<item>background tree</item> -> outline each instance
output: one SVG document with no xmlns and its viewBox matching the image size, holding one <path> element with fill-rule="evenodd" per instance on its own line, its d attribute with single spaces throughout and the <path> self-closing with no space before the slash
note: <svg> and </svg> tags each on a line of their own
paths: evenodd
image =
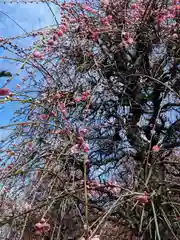
<svg viewBox="0 0 180 240">
<path fill-rule="evenodd" d="M 35 37 L 33 46 L 26 49 L 21 49 L 8 39 L 1 39 L 1 46 L 7 49 L 10 45 L 14 53 L 25 62 L 21 66 L 27 74 L 25 88 L 19 91 L 19 97 L 9 91 L 4 101 L 20 101 L 26 106 L 17 111 L 13 119 L 16 128 L 7 141 L 2 143 L 2 165 L 6 165 L 1 172 L 3 185 L 2 203 L 8 198 L 21 201 L 22 208 L 10 205 L 11 213 L 4 212 L 1 223 L 2 226 L 8 222 L 11 226 L 10 239 L 22 239 L 25 233 L 29 231 L 33 235 L 49 239 L 91 239 L 98 234 L 98 239 L 179 239 L 179 128 L 179 97 L 178 80 L 180 75 L 179 38 L 179 1 L 149 1 L 145 0 L 132 2 L 124 0 L 84 3 L 71 2 L 67 3 L 52 2 L 61 10 L 61 24 L 28 34 Z"/>
</svg>

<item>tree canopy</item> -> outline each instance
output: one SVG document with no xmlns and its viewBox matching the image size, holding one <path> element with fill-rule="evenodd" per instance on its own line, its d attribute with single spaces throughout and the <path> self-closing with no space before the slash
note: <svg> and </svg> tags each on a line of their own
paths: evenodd
<svg viewBox="0 0 180 240">
<path fill-rule="evenodd" d="M 8 87 L 8 83 L 0 89 L 1 102 L 12 101 L 20 101 L 24 106 L 15 113 L 10 125 L 1 127 L 15 127 L 9 137 L 1 143 L 1 178 L 2 186 L 1 197 L 2 207 L 1 227 L 10 224 L 9 239 L 26 239 L 28 235 L 37 239 L 103 239 L 130 239 L 159 239 L 179 239 L 179 219 L 180 215 L 179 180 L 180 170 L 179 166 L 180 124 L 179 114 L 180 40 L 179 26 L 180 20 L 180 6 L 178 1 L 150 0 L 139 0 L 135 1 L 121 0 L 117 1 L 105 0 L 98 2 L 61 2 L 54 0 L 53 4 L 59 8 L 61 21 L 55 25 L 17 37 L 34 37 L 33 45 L 23 49 L 14 43 L 15 39 L 1 39 L 0 46 L 17 56 L 21 70 L 25 73 L 17 92 L 13 92 Z M 7 77 L 12 78 L 10 73 L 5 72 Z"/>
</svg>

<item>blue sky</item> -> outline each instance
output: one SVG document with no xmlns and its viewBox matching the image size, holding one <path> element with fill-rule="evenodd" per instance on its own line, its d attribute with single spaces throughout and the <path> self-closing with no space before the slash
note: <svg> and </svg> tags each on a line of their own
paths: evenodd
<svg viewBox="0 0 180 240">
<path fill-rule="evenodd" d="M 28 4 L 21 3 L 19 4 L 15 3 L 11 3 L 3 4 L 1 0 L 0 1 L 0 37 L 11 37 L 21 35 L 25 32 L 16 24 L 10 19 L 12 19 L 20 25 L 24 29 L 28 32 L 30 32 L 33 30 L 37 30 L 41 28 L 45 27 L 49 25 L 55 24 L 54 18 L 46 3 L 32 4 L 28 3 Z M 13 115 L 13 112 L 20 106 L 16 101 L 12 103 L 6 103 L 5 106 L 0 105 L 0 126 L 9 124 L 10 119 Z M 3 59 L 0 59 L 0 70 L 8 70 L 14 75 L 17 71 L 19 67 L 13 63 Z M 20 82 L 20 76 L 14 77 L 12 81 L 8 86 L 11 90 L 14 90 L 16 85 Z M 23 47 L 27 46 L 32 43 L 33 39 L 24 39 L 24 38 L 18 41 L 18 45 Z M 57 7 L 53 5 L 51 5 L 53 12 L 56 14 L 58 22 L 60 17 L 59 11 Z M 5 130 L 0 130 L 0 141 L 6 136 L 9 131 Z M 0 55 L 1 57 L 8 54 L 4 50 L 0 48 Z M 6 79 L 0 78 L 0 89 Z M 8 15 L 9 17 L 5 16 Z"/>
</svg>

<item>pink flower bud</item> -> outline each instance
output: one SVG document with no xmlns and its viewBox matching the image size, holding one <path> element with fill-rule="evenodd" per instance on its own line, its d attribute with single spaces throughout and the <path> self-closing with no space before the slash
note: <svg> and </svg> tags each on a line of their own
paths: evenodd
<svg viewBox="0 0 180 240">
<path fill-rule="evenodd" d="M 131 4 L 131 8 L 134 9 L 138 8 L 137 7 L 137 5 L 138 4 L 135 3 Z"/>
<path fill-rule="evenodd" d="M 71 147 L 71 153 L 75 154 L 79 153 L 80 150 L 79 145 L 80 144 L 77 144 Z"/>
<path fill-rule="evenodd" d="M 178 38 L 178 34 L 176 33 L 175 32 L 172 36 L 173 39 L 177 39 Z"/>
<path fill-rule="evenodd" d="M 65 25 L 61 25 L 61 29 L 64 34 L 67 30 L 67 26 Z"/>
<path fill-rule="evenodd" d="M 46 114 L 42 114 L 39 116 L 40 120 L 47 120 L 49 117 L 50 116 Z"/>
<path fill-rule="evenodd" d="M 82 101 L 86 101 L 87 97 L 88 96 L 83 95 L 81 98 Z"/>
<path fill-rule="evenodd" d="M 50 224 L 49 224 L 45 222 L 45 223 L 42 224 L 43 232 L 46 233 L 50 231 Z"/>
<path fill-rule="evenodd" d="M 89 149 L 89 148 L 88 144 L 84 143 L 82 147 L 83 147 L 83 151 L 86 153 L 88 153 Z"/>
<path fill-rule="evenodd" d="M 76 102 L 80 102 L 82 100 L 79 98 L 75 98 L 74 101 Z"/>
<path fill-rule="evenodd" d="M 152 150 L 158 152 L 160 149 L 161 148 L 157 145 L 156 145 L 152 147 Z"/>
<path fill-rule="evenodd" d="M 42 218 L 40 221 L 41 224 L 46 222 L 45 218 Z"/>
<path fill-rule="evenodd" d="M 38 52 L 40 51 L 35 50 L 33 54 L 34 58 L 38 59 L 42 59 L 43 57 L 42 53 Z"/>
<path fill-rule="evenodd" d="M 3 188 L 5 194 L 6 193 L 8 192 L 8 188 L 6 187 Z"/>
<path fill-rule="evenodd" d="M 50 46 L 54 45 L 54 41 L 51 39 L 49 40 L 47 41 L 49 42 L 47 42 L 49 46 Z"/>
<path fill-rule="evenodd" d="M 82 129 L 81 128 L 79 132 L 82 137 L 83 137 L 87 134 L 88 130 L 89 129 L 83 128 Z"/>
<path fill-rule="evenodd" d="M 137 196 L 136 199 L 138 202 L 144 204 L 149 202 L 149 197 L 148 197 L 146 192 L 143 193 L 145 194 Z"/>
<path fill-rule="evenodd" d="M 91 164 L 90 160 L 86 160 L 85 163 L 87 169 L 90 169 L 91 168 Z"/>
<path fill-rule="evenodd" d="M 110 15 L 107 16 L 108 21 L 111 21 L 112 20 L 112 16 Z"/>
<path fill-rule="evenodd" d="M 0 91 L 0 96 L 4 96 L 9 95 L 10 92 L 9 89 L 5 88 L 1 88 Z"/>
<path fill-rule="evenodd" d="M 57 33 L 57 34 L 60 38 L 63 34 L 63 31 L 59 30 Z"/>
</svg>

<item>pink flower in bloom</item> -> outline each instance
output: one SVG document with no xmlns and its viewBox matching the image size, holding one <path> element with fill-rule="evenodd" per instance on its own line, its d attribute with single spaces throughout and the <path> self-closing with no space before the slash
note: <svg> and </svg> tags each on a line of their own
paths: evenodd
<svg viewBox="0 0 180 240">
<path fill-rule="evenodd" d="M 158 152 L 160 149 L 161 148 L 157 145 L 156 145 L 152 147 L 152 150 Z"/>
<path fill-rule="evenodd" d="M 97 32 L 92 32 L 92 39 L 95 41 L 98 39 L 99 35 Z"/>
<path fill-rule="evenodd" d="M 176 33 L 175 32 L 172 36 L 173 39 L 177 39 L 178 38 L 178 34 Z"/>
<path fill-rule="evenodd" d="M 64 25 L 60 25 L 62 26 L 60 27 L 63 33 L 65 33 L 67 31 L 67 27 L 64 23 Z"/>
<path fill-rule="evenodd" d="M 16 86 L 17 89 L 20 89 L 21 86 L 18 84 Z"/>
<path fill-rule="evenodd" d="M 6 187 L 3 188 L 5 194 L 6 193 L 8 192 L 8 188 Z"/>
<path fill-rule="evenodd" d="M 145 204 L 149 202 L 149 198 L 147 194 L 147 192 L 143 192 L 145 193 L 142 195 L 137 196 L 136 199 L 139 203 Z"/>
<path fill-rule="evenodd" d="M 128 38 L 127 42 L 131 45 L 131 44 L 135 43 L 134 42 L 133 38 L 129 37 L 131 38 Z"/>
<path fill-rule="evenodd" d="M 43 217 L 40 221 L 41 224 L 46 222 L 46 221 Z"/>
<path fill-rule="evenodd" d="M 42 114 L 39 116 L 40 120 L 47 120 L 49 117 L 50 116 L 46 114 Z"/>
<path fill-rule="evenodd" d="M 87 159 L 85 162 L 86 168 L 89 169 L 91 168 L 91 164 L 90 160 Z"/>
<path fill-rule="evenodd" d="M 112 16 L 110 15 L 107 16 L 108 21 L 111 21 L 112 20 Z"/>
<path fill-rule="evenodd" d="M 13 164 L 12 166 L 11 164 L 6 167 L 10 170 L 13 168 Z"/>
<path fill-rule="evenodd" d="M 59 35 L 55 34 L 53 36 L 53 41 L 54 41 L 58 40 L 58 36 Z"/>
<path fill-rule="evenodd" d="M 57 33 L 57 34 L 60 38 L 63 34 L 63 31 L 59 30 Z"/>
<path fill-rule="evenodd" d="M 64 95 L 60 93 L 56 93 L 55 96 L 55 98 L 59 99 L 63 97 Z"/>
<path fill-rule="evenodd" d="M 49 39 L 47 43 L 49 43 L 47 44 L 51 46 L 54 45 L 54 41 L 51 39 L 50 40 Z"/>
<path fill-rule="evenodd" d="M 61 102 L 58 104 L 58 105 L 60 109 L 60 110 L 65 116 L 67 113 L 65 106 L 65 103 Z"/>
<path fill-rule="evenodd" d="M 89 149 L 89 145 L 87 143 L 83 143 L 82 147 L 84 152 L 87 153 L 88 153 Z"/>
<path fill-rule="evenodd" d="M 34 58 L 38 59 L 42 59 L 43 57 L 42 53 L 38 52 L 40 51 L 35 50 L 33 54 Z"/>
<path fill-rule="evenodd" d="M 75 103 L 76 102 L 80 102 L 82 100 L 79 98 L 74 98 Z"/>
<path fill-rule="evenodd" d="M 10 92 L 9 89 L 5 88 L 1 88 L 0 91 L 0 96 L 4 96 L 9 95 Z"/>
<path fill-rule="evenodd" d="M 32 210 L 31 209 L 31 205 L 27 203 L 25 203 L 24 207 L 26 211 Z"/>
<path fill-rule="evenodd" d="M 105 7 L 107 7 L 109 4 L 109 0 L 101 0 L 101 4 Z"/>
<path fill-rule="evenodd" d="M 72 154 L 76 154 L 79 153 L 80 150 L 79 145 L 80 144 L 75 144 L 75 145 L 71 147 L 71 152 Z"/>
<path fill-rule="evenodd" d="M 81 98 L 82 101 L 86 101 L 87 97 L 88 96 L 83 95 Z"/>
<path fill-rule="evenodd" d="M 41 221 L 35 224 L 35 226 L 36 234 L 40 234 L 49 232 L 50 230 L 50 224 L 48 224 L 44 218 L 42 219 L 41 220 Z"/>
<path fill-rule="evenodd" d="M 83 137 L 87 134 L 88 130 L 87 128 L 83 128 L 79 130 L 80 135 L 82 136 L 80 137 Z"/>
<path fill-rule="evenodd" d="M 84 10 L 89 11 L 91 9 L 88 5 L 84 4 L 82 6 Z"/>
<path fill-rule="evenodd" d="M 137 7 L 137 5 L 138 4 L 135 3 L 131 4 L 131 8 L 134 9 L 138 8 Z"/>
<path fill-rule="evenodd" d="M 28 150 L 32 151 L 33 147 L 33 145 L 30 141 L 27 145 Z"/>
</svg>

